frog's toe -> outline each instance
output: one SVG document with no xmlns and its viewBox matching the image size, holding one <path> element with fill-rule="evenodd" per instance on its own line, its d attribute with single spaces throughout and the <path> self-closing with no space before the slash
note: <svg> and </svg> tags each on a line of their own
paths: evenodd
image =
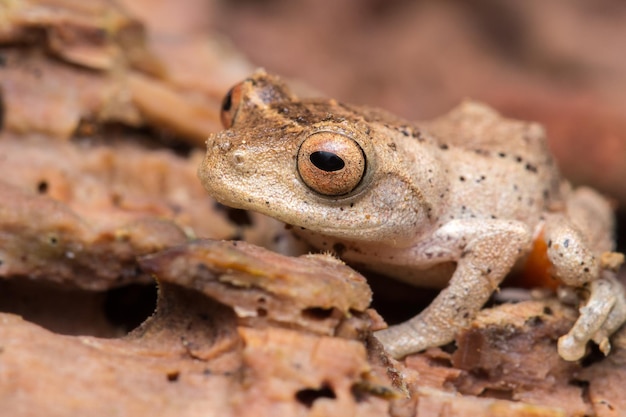
<svg viewBox="0 0 626 417">
<path fill-rule="evenodd" d="M 558 352 L 561 357 L 565 360 L 570 361 L 575 361 L 583 357 L 586 351 L 586 345 L 587 341 L 577 340 L 578 339 L 569 333 L 559 338 L 558 343 Z"/>
<path fill-rule="evenodd" d="M 606 355 L 610 352 L 611 347 L 609 337 L 619 329 L 626 320 L 626 294 L 623 287 L 611 272 L 604 271 L 601 278 L 591 283 L 589 298 L 585 306 L 580 309 L 580 316 L 568 334 L 560 338 L 558 344 L 558 353 L 563 359 L 571 361 L 578 360 L 584 356 L 587 342 L 591 340 L 598 344 L 600 350 Z"/>
</svg>

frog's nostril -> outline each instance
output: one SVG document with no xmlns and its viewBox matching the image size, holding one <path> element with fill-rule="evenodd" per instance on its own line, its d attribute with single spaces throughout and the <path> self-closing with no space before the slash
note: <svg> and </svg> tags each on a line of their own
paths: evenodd
<svg viewBox="0 0 626 417">
<path fill-rule="evenodd" d="M 240 165 L 244 163 L 245 159 L 244 154 L 241 152 L 234 152 L 233 155 L 233 162 L 238 165 Z"/>
</svg>

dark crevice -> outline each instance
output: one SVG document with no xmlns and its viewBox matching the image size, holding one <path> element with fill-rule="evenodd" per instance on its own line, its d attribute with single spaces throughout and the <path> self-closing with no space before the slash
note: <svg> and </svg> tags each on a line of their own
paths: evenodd
<svg viewBox="0 0 626 417">
<path fill-rule="evenodd" d="M 336 395 L 332 388 L 327 384 L 323 384 L 321 388 L 317 389 L 308 388 L 304 389 L 298 391 L 295 396 L 297 401 L 310 409 L 315 401 L 321 398 L 336 399 Z"/>
<path fill-rule="evenodd" d="M 107 319 L 114 325 L 122 328 L 127 332 L 131 331 L 152 315 L 156 308 L 157 290 L 156 284 L 150 285 L 131 284 L 126 286 L 110 290 L 106 294 L 104 304 L 104 313 Z"/>
<path fill-rule="evenodd" d="M 0 89 L 0 132 L 2 131 L 4 127 L 5 113 L 5 108 L 3 92 L 1 88 Z"/>
<path fill-rule="evenodd" d="M 303 310 L 302 313 L 303 316 L 314 320 L 324 320 L 332 316 L 335 309 L 331 308 L 312 307 Z"/>
<path fill-rule="evenodd" d="M 237 209 L 225 206 L 219 203 L 215 203 L 216 209 L 225 213 L 229 221 L 239 226 L 252 226 L 254 223 L 247 210 Z"/>
</svg>

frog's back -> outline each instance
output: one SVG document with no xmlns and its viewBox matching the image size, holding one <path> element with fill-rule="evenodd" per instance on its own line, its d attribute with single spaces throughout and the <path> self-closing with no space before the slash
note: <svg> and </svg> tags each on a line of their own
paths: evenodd
<svg viewBox="0 0 626 417">
<path fill-rule="evenodd" d="M 465 101 L 446 115 L 428 122 L 420 122 L 419 125 L 436 138 L 442 147 L 447 147 L 460 150 L 475 155 L 489 157 L 495 165 L 501 161 L 513 165 L 517 165 L 525 171 L 529 177 L 538 176 L 532 182 L 543 183 L 542 190 L 544 202 L 549 206 L 562 200 L 562 179 L 547 145 L 545 131 L 541 125 L 536 123 L 503 118 L 496 111 L 481 103 L 470 101 Z"/>
<path fill-rule="evenodd" d="M 445 115 L 431 121 L 422 122 L 418 124 L 448 146 L 469 150 L 475 152 L 512 153 L 526 160 L 536 159 L 541 156 L 544 160 L 536 160 L 537 164 L 546 165 L 553 165 L 547 160 L 551 158 L 547 146 L 544 130 L 540 124 L 504 118 L 491 108 L 483 104 L 472 101 L 466 101 Z"/>
</svg>

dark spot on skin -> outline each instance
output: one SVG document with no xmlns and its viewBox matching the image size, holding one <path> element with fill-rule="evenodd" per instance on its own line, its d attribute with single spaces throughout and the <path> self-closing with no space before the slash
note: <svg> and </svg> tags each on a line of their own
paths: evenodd
<svg viewBox="0 0 626 417">
<path fill-rule="evenodd" d="M 504 158 L 506 157 L 506 153 L 502 152 L 499 152 L 498 155 L 499 157 Z"/>
<path fill-rule="evenodd" d="M 491 274 L 492 271 L 491 268 L 487 268 L 486 272 L 487 274 Z"/>
<path fill-rule="evenodd" d="M 464 176 L 460 176 L 459 179 L 462 183 L 463 182 L 465 181 L 465 177 Z"/>
<path fill-rule="evenodd" d="M 553 312 L 551 308 L 546 306 L 546 307 L 543 308 L 543 314 L 548 315 L 549 315 L 549 316 L 553 314 Z"/>
<path fill-rule="evenodd" d="M 539 316 L 533 316 L 535 317 L 530 317 L 527 321 L 526 319 L 526 324 L 530 326 L 531 327 L 536 327 L 541 325 L 542 323 L 543 325 L 543 319 Z"/>
<path fill-rule="evenodd" d="M 590 271 L 588 267 L 586 267 L 582 270 L 586 273 L 588 273 Z"/>
<path fill-rule="evenodd" d="M 407 130 L 405 129 L 407 128 L 403 128 L 402 127 L 401 132 L 404 136 L 409 137 L 410 135 L 409 131 Z"/>
<path fill-rule="evenodd" d="M 544 191 L 543 189 L 543 197 L 545 200 L 549 199 L 549 192 L 546 188 Z"/>
<path fill-rule="evenodd" d="M 353 208 L 354 207 L 354 203 L 350 203 L 350 207 Z"/>
<path fill-rule="evenodd" d="M 515 160 L 517 163 L 521 163 L 523 159 L 521 158 L 523 157 L 517 156 L 516 155 Z"/>
<path fill-rule="evenodd" d="M 335 243 L 333 246 L 333 250 L 337 255 L 337 256 L 341 257 L 345 251 L 346 250 L 346 246 L 344 244 L 340 243 Z"/>
<path fill-rule="evenodd" d="M 570 247 L 569 246 L 570 241 L 569 239 L 565 239 L 563 243 L 563 246 L 566 248 Z"/>
<path fill-rule="evenodd" d="M 498 218 L 494 215 L 490 215 L 490 218 L 492 219 L 496 219 Z"/>
<path fill-rule="evenodd" d="M 394 151 L 398 150 L 397 149 L 397 145 L 393 142 L 392 142 L 388 144 L 388 147 Z"/>
<path fill-rule="evenodd" d="M 517 184 L 513 184 L 513 190 L 516 191 L 518 190 L 518 188 Z"/>
<path fill-rule="evenodd" d="M 525 169 L 530 172 L 535 173 L 537 173 L 538 170 L 537 169 L 534 165 L 532 165 L 529 163 L 528 162 L 525 166 Z"/>
<path fill-rule="evenodd" d="M 56 245 L 58 242 L 58 238 L 56 236 L 53 236 L 49 237 L 49 243 L 52 245 Z"/>
<path fill-rule="evenodd" d="M 467 319 L 468 317 L 469 319 L 469 314 L 470 313 L 466 312 L 463 314 L 463 318 Z"/>
<path fill-rule="evenodd" d="M 37 190 L 39 194 L 43 194 L 47 193 L 49 186 L 48 187 L 48 182 L 44 180 L 41 180 L 37 185 Z"/>
<path fill-rule="evenodd" d="M 446 144 L 441 144 L 440 147 L 440 149 L 444 150 L 448 150 L 449 148 L 450 147 Z"/>
</svg>

